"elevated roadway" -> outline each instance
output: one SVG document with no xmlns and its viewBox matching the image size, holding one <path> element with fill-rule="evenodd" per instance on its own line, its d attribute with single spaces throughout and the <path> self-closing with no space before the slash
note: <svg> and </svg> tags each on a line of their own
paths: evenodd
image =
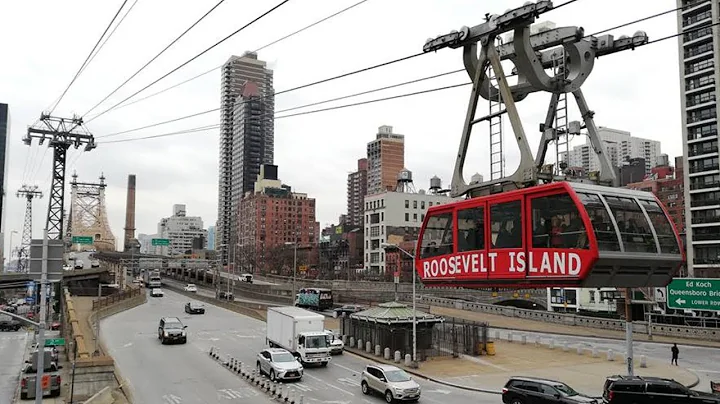
<svg viewBox="0 0 720 404">
<path fill-rule="evenodd" d="M 130 386 L 136 402 L 177 404 L 224 403 L 228 401 L 262 403 L 271 401 L 237 376 L 213 361 L 208 355 L 209 348 L 217 347 L 222 355 L 231 354 L 249 366 L 254 367 L 257 353 L 265 347 L 265 323 L 206 303 L 206 314 L 190 316 L 182 310 L 188 298 L 166 290 L 164 298 L 150 298 L 146 304 L 101 321 L 101 334 L 120 371 Z M 302 382 L 287 384 L 299 394 L 304 394 L 304 403 L 335 404 L 371 404 L 384 402 L 381 397 L 363 395 L 360 389 L 360 375 L 368 361 L 347 353 L 335 357 L 326 368 L 307 368 Z M 452 403 L 457 404 L 497 403 L 500 397 L 457 389 L 416 378 L 423 390 L 421 401 L 434 404 Z M 189 337 L 186 345 L 161 345 L 157 339 L 158 320 L 163 316 L 177 316 L 187 325 Z"/>
</svg>

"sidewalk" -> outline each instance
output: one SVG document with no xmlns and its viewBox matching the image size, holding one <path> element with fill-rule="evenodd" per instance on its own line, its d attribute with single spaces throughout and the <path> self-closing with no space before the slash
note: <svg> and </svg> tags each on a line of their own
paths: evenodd
<svg viewBox="0 0 720 404">
<path fill-rule="evenodd" d="M 491 328 L 496 328 L 565 335 L 581 336 L 625 340 L 625 331 L 620 331 L 565 325 L 502 316 L 437 306 L 431 306 L 429 312 L 433 314 L 489 323 Z M 661 343 L 702 346 L 707 347 L 720 347 L 720 342 L 709 341 L 661 336 L 653 336 L 652 341 Z M 634 341 L 650 341 L 646 334 L 633 333 Z"/>
<path fill-rule="evenodd" d="M 476 357 L 463 356 L 459 358 L 439 357 L 421 363 L 419 369 L 412 369 L 401 366 L 410 373 L 441 383 L 471 390 L 499 393 L 509 378 L 513 376 L 535 376 L 564 382 L 580 392 L 594 396 L 601 395 L 606 376 L 626 373 L 626 366 L 620 356 L 616 355 L 615 361 L 607 361 L 606 352 L 599 352 L 598 358 L 593 358 L 587 350 L 583 355 L 578 355 L 574 347 L 565 353 L 560 346 L 551 349 L 546 345 L 536 346 L 532 344 L 524 345 L 518 342 L 509 342 L 495 341 L 497 355 Z M 683 368 L 647 360 L 647 368 L 640 368 L 640 360 L 636 357 L 635 375 L 654 376 L 673 379 L 689 387 L 694 387 L 699 381 L 695 374 Z M 371 354 L 363 353 L 356 349 L 348 349 L 353 353 L 380 362 L 387 361 Z"/>
<path fill-rule="evenodd" d="M 92 304 L 96 297 L 88 296 L 73 296 L 72 299 L 80 328 L 84 338 L 87 350 L 92 354 L 96 348 L 95 333 L 88 322 L 88 319 L 92 311 Z M 102 356 L 104 353 L 101 345 L 97 347 Z"/>
</svg>

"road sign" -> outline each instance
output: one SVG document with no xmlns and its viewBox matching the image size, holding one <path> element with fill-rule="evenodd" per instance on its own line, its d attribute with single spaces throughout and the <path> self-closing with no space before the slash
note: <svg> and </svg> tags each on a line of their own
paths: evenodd
<svg viewBox="0 0 720 404">
<path fill-rule="evenodd" d="M 73 236 L 72 239 L 72 243 L 75 244 L 93 244 L 93 237 L 91 236 Z"/>
<path fill-rule="evenodd" d="M 666 288 L 659 287 L 655 287 L 657 288 L 654 288 L 654 294 L 655 302 L 661 303 L 665 303 L 667 300 Z"/>
<path fill-rule="evenodd" d="M 151 241 L 151 245 L 154 246 L 169 246 L 171 240 L 167 239 L 153 238 Z"/>
<path fill-rule="evenodd" d="M 667 302 L 668 308 L 675 309 L 685 309 L 715 311 L 720 311 L 720 279 L 714 278 L 678 278 L 672 280 L 667 287 Z"/>
<path fill-rule="evenodd" d="M 26 302 L 31 304 L 34 303 L 34 296 L 29 296 L 25 298 L 25 300 Z"/>
<path fill-rule="evenodd" d="M 63 338 L 53 338 L 49 339 L 46 339 L 45 341 L 45 345 L 46 347 L 51 346 L 60 346 L 65 345 L 65 339 Z"/>
</svg>

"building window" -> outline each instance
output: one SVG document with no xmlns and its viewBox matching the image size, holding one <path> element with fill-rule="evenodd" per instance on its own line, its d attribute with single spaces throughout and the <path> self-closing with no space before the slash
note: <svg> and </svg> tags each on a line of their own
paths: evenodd
<svg viewBox="0 0 720 404">
<path fill-rule="evenodd" d="M 416 222 L 417 222 L 418 217 L 416 212 L 415 214 L 414 212 L 413 217 L 413 221 Z"/>
<path fill-rule="evenodd" d="M 421 209 L 425 209 L 425 201 L 421 201 Z"/>
<path fill-rule="evenodd" d="M 458 230 L 457 234 L 458 244 L 458 252 L 481 250 L 485 248 L 484 237 L 484 207 L 477 207 L 475 208 L 464 209 L 458 211 Z"/>
<path fill-rule="evenodd" d="M 408 222 L 409 220 L 409 213 L 405 213 L 405 221 Z"/>
<path fill-rule="evenodd" d="M 413 203 L 413 209 L 417 209 L 417 200 L 414 200 Z"/>
<path fill-rule="evenodd" d="M 405 207 L 406 209 L 409 208 L 409 200 L 405 200 L 404 203 L 405 201 Z"/>
<path fill-rule="evenodd" d="M 490 214 L 493 244 L 493 248 L 522 248 L 522 225 L 521 200 L 491 205 Z"/>
</svg>

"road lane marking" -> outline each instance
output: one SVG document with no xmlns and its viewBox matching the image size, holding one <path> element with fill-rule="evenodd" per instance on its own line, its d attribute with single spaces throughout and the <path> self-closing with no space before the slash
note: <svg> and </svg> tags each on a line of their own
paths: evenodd
<svg viewBox="0 0 720 404">
<path fill-rule="evenodd" d="M 315 376 L 305 373 L 305 376 L 318 381 L 322 383 L 323 384 L 338 390 L 346 394 L 353 396 L 355 396 L 355 394 L 351 392 L 339 387 L 334 385 L 334 384 L 328 382 L 327 380 L 321 379 Z"/>
<path fill-rule="evenodd" d="M 707 373 L 720 373 L 720 371 L 711 370 L 701 369 L 687 369 L 694 372 Z"/>
<path fill-rule="evenodd" d="M 357 381 L 350 378 L 340 378 L 338 379 L 337 379 L 340 383 L 348 385 L 352 387 L 360 387 L 360 382 Z"/>
<path fill-rule="evenodd" d="M 238 390 L 232 389 L 222 389 L 218 390 L 217 394 L 218 398 L 221 398 L 230 400 L 248 398 L 259 396 L 258 392 L 251 388 L 242 388 Z"/>
<path fill-rule="evenodd" d="M 292 386 L 299 390 L 306 392 L 309 392 L 314 390 L 309 386 L 305 384 L 301 383 L 293 383 Z"/>
<path fill-rule="evenodd" d="M 162 397 L 163 401 L 167 404 L 181 404 L 183 400 L 179 397 L 171 394 L 167 395 L 163 395 Z"/>
<path fill-rule="evenodd" d="M 341 368 L 351 372 L 354 373 L 360 373 L 363 371 L 360 371 L 353 369 L 347 367 L 336 363 L 331 362 L 332 367 L 333 366 L 337 366 Z"/>
</svg>

